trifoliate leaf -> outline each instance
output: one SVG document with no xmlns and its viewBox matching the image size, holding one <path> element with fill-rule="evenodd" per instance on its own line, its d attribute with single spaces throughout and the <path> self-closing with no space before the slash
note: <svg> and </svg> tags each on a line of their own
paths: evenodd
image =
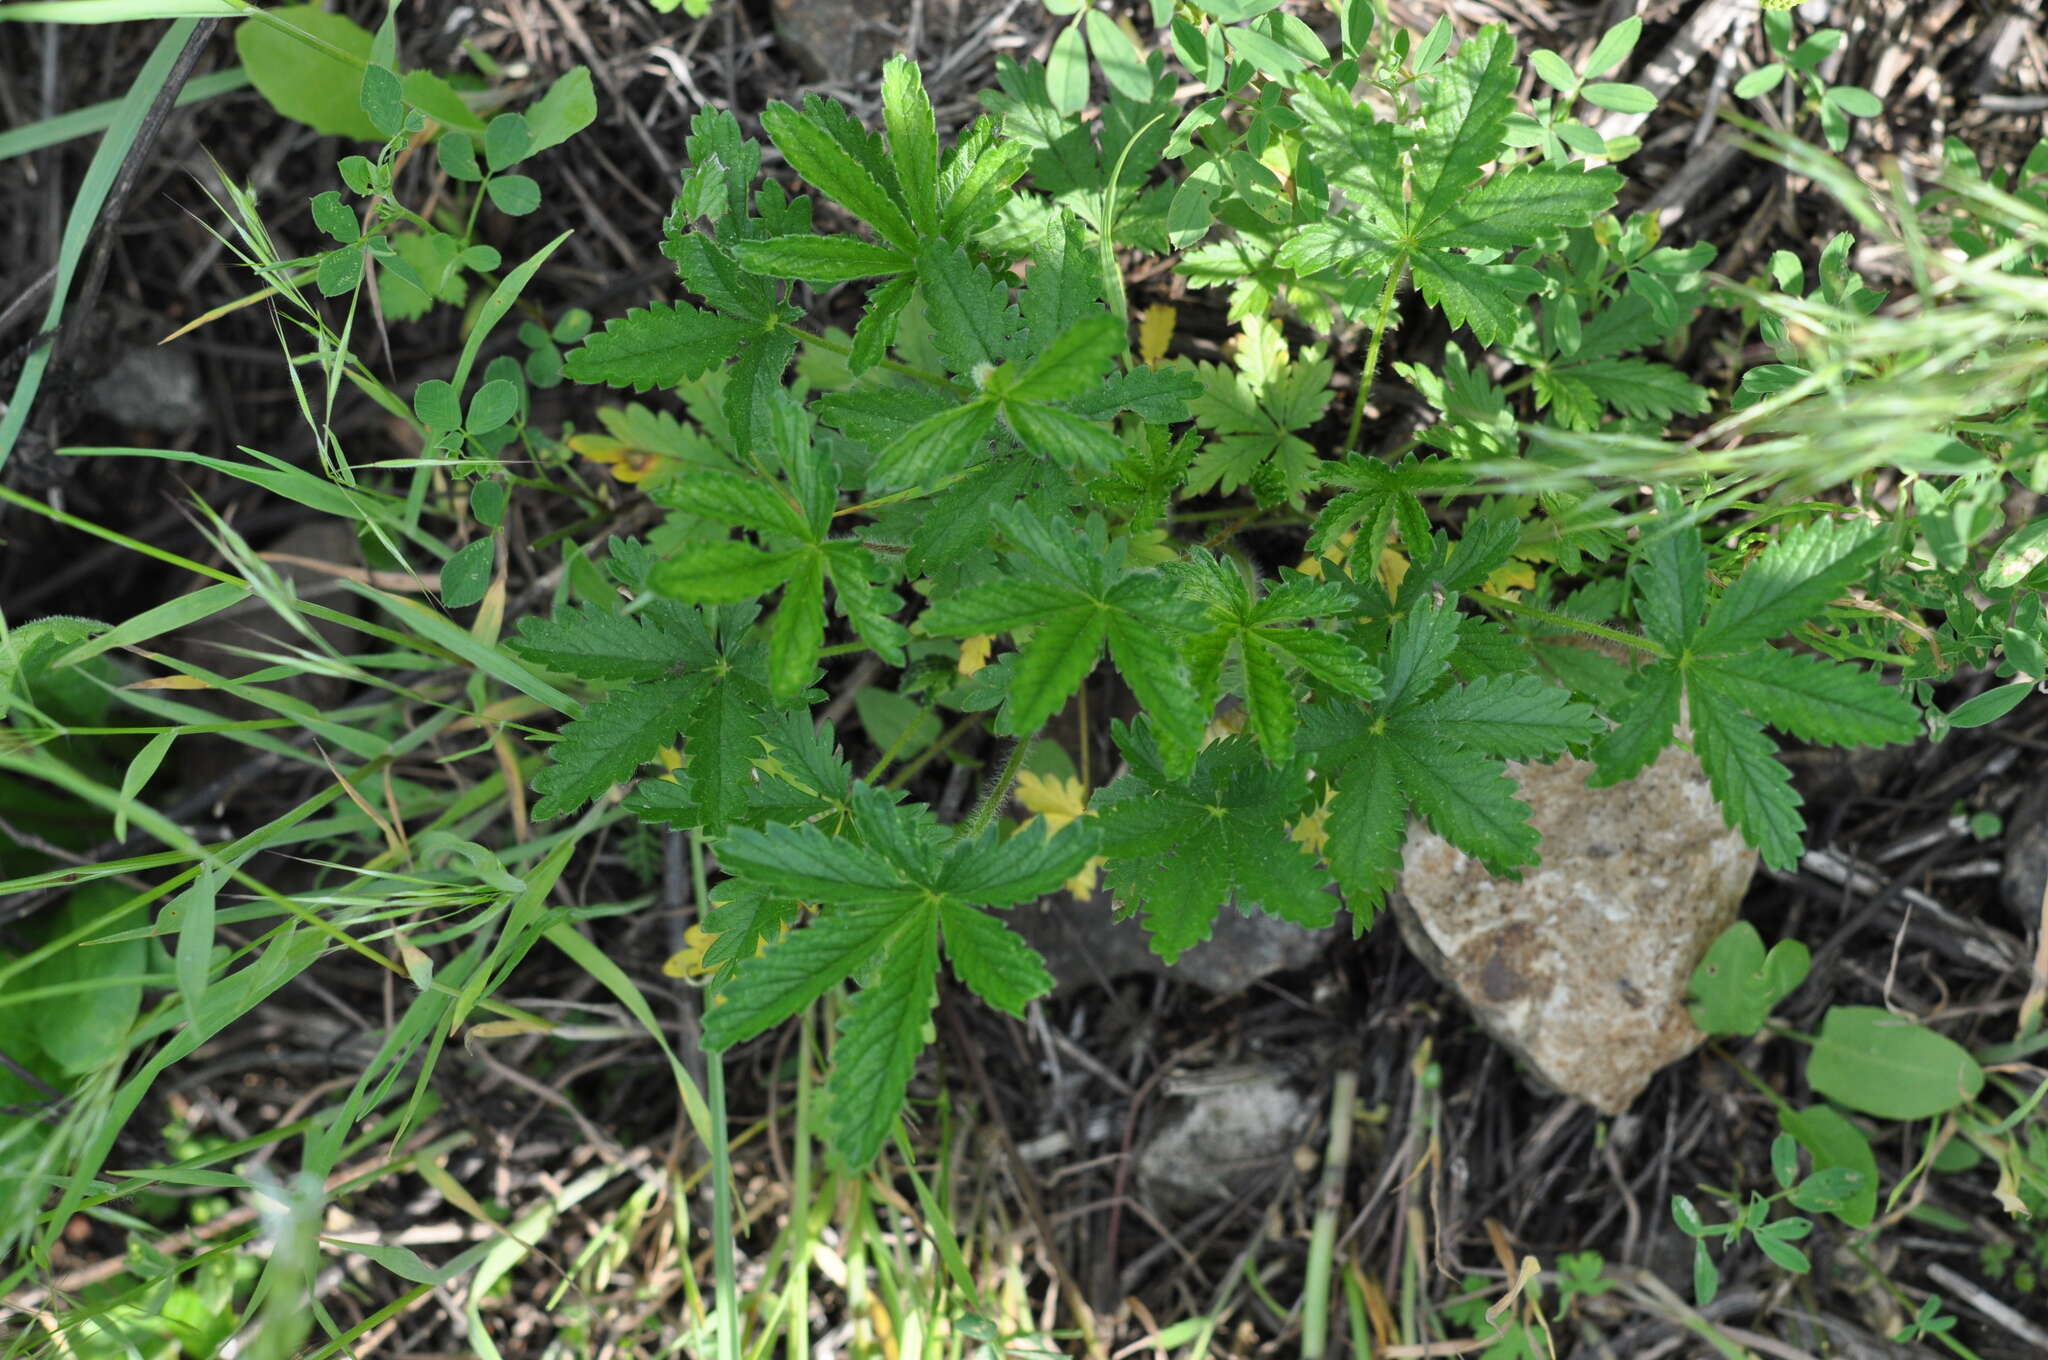
<svg viewBox="0 0 2048 1360">
<path fill-rule="evenodd" d="M 1225 662 L 1236 658 L 1237 690 L 1245 699 L 1248 730 L 1275 763 L 1291 761 L 1299 702 L 1291 672 L 1304 669 L 1326 690 L 1366 699 L 1379 696 L 1379 672 L 1356 646 L 1335 634 L 1303 625 L 1313 617 L 1345 613 L 1345 592 L 1337 586 L 1320 585 L 1296 578 L 1257 598 L 1238 568 L 1198 549 L 1175 575 L 1206 608 L 1205 629 L 1188 640 L 1186 653 L 1201 708 L 1212 711 L 1219 695 Z"/>
</svg>

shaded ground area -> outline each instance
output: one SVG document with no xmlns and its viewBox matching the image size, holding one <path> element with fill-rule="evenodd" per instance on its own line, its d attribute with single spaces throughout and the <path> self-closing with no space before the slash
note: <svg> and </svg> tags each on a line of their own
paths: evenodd
<svg viewBox="0 0 2048 1360">
<path fill-rule="evenodd" d="M 1673 1193 L 1767 1184 L 1773 1109 L 1739 1071 L 1782 1091 L 1799 1084 L 1799 1047 L 1784 1040 L 1677 1063 L 1619 1120 L 1543 1092 L 1479 1031 L 1384 925 L 1235 995 L 1209 996 L 1168 975 L 1078 984 L 1015 1023 L 947 995 L 932 1061 L 915 1086 L 926 1174 L 951 1186 L 956 1219 L 1011 1254 L 1048 1328 L 1089 1320 L 1113 1346 L 1219 1307 L 1218 1354 L 1291 1354 L 1335 1072 L 1355 1071 L 1358 1118 L 1337 1249 L 1368 1312 L 1440 1306 L 1505 1274 L 1496 1241 L 1543 1257 L 1598 1250 L 1623 1282 L 1556 1323 L 1558 1352 L 1633 1357 L 1710 1354 L 1685 1328 L 1692 1257 L 1667 1208 Z M 196 466 L 67 458 L 57 449 L 135 444 L 223 453 L 245 444 L 307 467 L 316 461 L 267 308 L 238 308 L 185 337 L 140 378 L 158 400 L 122 410 L 95 384 L 127 356 L 253 285 L 217 239 L 219 172 L 257 192 L 284 252 L 318 248 L 304 203 L 333 184 L 340 144 L 279 120 L 245 89 L 171 116 L 103 248 L 5 484 L 69 513 L 204 561 L 211 551 L 190 498 L 204 499 L 256 547 L 277 549 L 306 515 Z M 430 65 L 469 43 L 533 85 L 579 62 L 596 73 L 601 121 L 565 152 L 535 163 L 547 203 L 496 243 L 510 259 L 574 228 L 534 299 L 550 316 L 578 306 L 603 317 L 670 289 L 674 274 L 656 249 L 693 112 L 731 107 L 753 133 L 764 102 L 824 89 L 873 121 L 879 56 L 903 46 L 921 59 L 944 129 L 970 121 L 997 54 L 1045 55 L 1055 23 L 1035 2 L 908 0 L 899 5 L 717 1 L 707 20 L 581 0 L 510 0 L 408 16 L 407 55 Z M 2048 725 L 2036 704 L 2005 724 L 1901 752 L 1851 759 L 1795 754 L 1817 850 L 1801 874 L 1760 877 L 1744 910 L 1766 936 L 1812 943 L 1814 976 L 1779 1017 L 1809 1032 L 1829 1004 L 1895 1004 L 1976 1043 L 2009 1036 L 2041 922 L 1999 877 L 2043 832 Z M 1882 1340 L 1929 1291 L 1963 1318 L 1957 1334 L 1983 1356 L 2038 1356 L 2042 1343 L 1971 1302 L 2007 1300 L 2038 1328 L 2048 1308 L 2016 1291 L 2014 1266 L 2045 1247 L 2002 1212 L 1983 1169 L 1918 1181 L 1874 1259 L 1844 1250 L 1830 1219 L 1805 1244 L 1815 1271 L 1797 1281 L 1750 1253 L 1730 1257 L 1710 1316 L 1759 1353 L 1877 1356 L 1925 1353 Z M 421 1138 L 467 1132 L 447 1167 L 476 1197 L 515 1206 L 596 1166 L 693 1165 L 657 1056 L 644 1042 L 593 1039 L 564 1053 L 528 1039 L 448 1054 L 434 1079 L 447 1107 Z M 1634 206 L 1659 212 L 1669 240 L 1714 239 L 1723 275 L 1753 274 L 1775 248 L 1811 255 L 1848 220 L 1812 187 L 1742 154 L 1714 119 L 1732 79 L 1762 60 L 1752 4 L 1675 0 L 1643 6 L 1648 83 L 1666 103 L 1644 128 Z M 1990 165 L 2015 165 L 2042 132 L 2048 64 L 2038 5 L 1835 4 L 1849 39 L 1833 62 L 1886 103 L 1850 159 L 1875 184 L 1892 164 L 1924 180 L 1955 137 Z M 264 1012 L 175 1071 L 131 1132 L 138 1161 L 166 1116 L 233 1136 L 291 1118 L 351 1074 L 390 1002 L 347 960 L 317 968 Z M 190 587 L 126 549 L 4 507 L 0 603 L 10 621 L 55 611 L 126 618 Z M 9 378 L 44 306 L 38 292 L 92 147 L 89 139 L 0 163 L 0 378 Z M 155 26 L 0 29 L 0 112 L 11 126 L 122 95 L 156 38 Z M 1226 1168 L 1228 1195 L 1177 1195 L 1140 1175 L 1137 1154 L 1205 1079 L 1252 1081 L 1292 1116 L 1283 1145 Z M 683 929 L 659 843 L 633 836 L 590 845 L 567 881 L 581 902 L 655 898 L 655 907 L 595 923 L 607 952 L 671 1007 L 676 1039 L 688 1043 L 696 998 L 657 970 Z M 622 1236 L 615 1294 L 588 1301 L 610 1324 L 566 1343 L 575 1354 L 658 1353 L 689 1276 L 709 1276 L 701 1222 L 686 1250 L 664 1213 L 641 1213 Z M 749 1251 L 787 1210 L 790 1034 L 746 1048 L 731 1065 L 733 1120 L 756 1135 L 742 1149 Z M 195 742 L 163 780 L 170 814 L 208 836 L 248 825 L 282 797 L 277 765 L 209 757 Z M 1521 43 L 1579 57 L 1628 4 L 1394 4 L 1409 24 L 1509 22 Z M 352 1219 L 429 1255 L 485 1233 L 438 1190 L 413 1181 L 372 1185 L 349 1203 Z M 529 1260 L 489 1318 L 505 1354 L 543 1354 L 561 1325 L 552 1271 Z M 460 314 L 448 308 L 379 335 L 366 352 L 399 378 L 446 372 L 461 347 Z M 374 1331 L 360 1353 L 410 1355 L 463 1350 L 459 1313 L 439 1294 Z M 1177 350 L 1211 358 L 1229 332 L 1222 301 L 1165 276 L 1132 280 L 1133 305 L 1168 299 L 1183 309 Z M 599 537 L 605 525 L 528 522 L 513 537 L 514 611 L 544 599 L 550 533 Z M 358 463 L 413 453 L 369 400 L 344 393 L 332 423 Z M 628 1175 L 557 1221 L 549 1249 L 564 1262 L 617 1228 Z M 56 1282 L 75 1289 L 118 1268 L 123 1242 L 103 1225 L 81 1227 Z M 557 1000 L 593 997 L 588 975 L 537 954 L 506 995 Z M 597 395 L 568 385 L 543 395 L 534 424 L 590 426 Z M 1727 337 L 1698 334 L 1683 361 L 1703 383 L 1727 383 Z M 7 829 L 87 860 L 112 851 L 14 813 Z M 845 1291 L 820 1282 L 821 1345 L 848 1335 Z M 348 1326 L 384 1303 L 333 1278 L 327 1306 Z M 1888 1185 L 1921 1153 L 1895 1128 L 1879 1153 Z M 943 808 L 973 785 L 936 767 L 916 791 Z M 606 486 L 614 526 L 647 522 L 644 498 Z M 1445 337 L 1422 325 L 1397 340 L 1407 355 L 1437 354 Z M 233 63 L 221 33 L 194 74 Z M 1392 390 L 1377 396 L 1390 428 L 1408 417 Z M 350 547 L 285 548 L 330 561 Z M 383 6 L 343 5 L 368 25 Z"/>
</svg>

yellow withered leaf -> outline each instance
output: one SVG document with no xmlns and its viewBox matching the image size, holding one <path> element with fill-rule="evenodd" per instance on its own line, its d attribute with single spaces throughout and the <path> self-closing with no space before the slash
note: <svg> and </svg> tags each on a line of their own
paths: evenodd
<svg viewBox="0 0 2048 1360">
<path fill-rule="evenodd" d="M 1155 367 L 1164 360 L 1175 331 L 1177 320 L 1177 309 L 1171 305 L 1154 304 L 1147 307 L 1141 315 L 1139 326 L 1139 356 L 1147 365 Z"/>
</svg>

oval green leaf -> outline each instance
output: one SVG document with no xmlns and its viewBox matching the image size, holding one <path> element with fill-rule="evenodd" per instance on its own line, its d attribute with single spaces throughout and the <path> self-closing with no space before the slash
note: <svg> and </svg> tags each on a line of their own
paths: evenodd
<svg viewBox="0 0 2048 1360">
<path fill-rule="evenodd" d="M 1962 703 L 1947 716 L 1948 725 L 1958 728 L 1973 728 L 1986 725 L 2004 716 L 2019 704 L 2034 687 L 2032 681 L 2022 680 L 1989 690 Z"/>
<path fill-rule="evenodd" d="M 372 40 L 370 33 L 353 22 L 311 3 L 268 10 L 263 18 L 245 20 L 235 31 L 236 51 L 254 87 L 276 112 L 319 132 L 359 140 L 379 140 L 379 134 L 358 101 Z M 327 46 L 320 46 L 292 32 L 291 28 Z M 347 55 L 335 56 L 329 48 Z"/>
<path fill-rule="evenodd" d="M 1830 1009 L 1808 1060 L 1807 1080 L 1816 1092 L 1853 1110 L 1895 1120 L 1925 1119 L 1957 1107 L 1982 1091 L 1984 1071 L 1964 1048 L 1942 1035 L 1876 1007 L 1837 1006 Z"/>
<path fill-rule="evenodd" d="M 540 206 L 541 193 L 537 182 L 528 176 L 517 174 L 503 174 L 490 179 L 485 187 L 494 207 L 511 216 L 526 216 Z"/>
<path fill-rule="evenodd" d="M 2048 560 L 2048 514 L 2035 518 L 2006 538 L 1995 551 L 1979 582 L 1987 589 L 1996 590 L 2010 589 L 2028 581 Z"/>
<path fill-rule="evenodd" d="M 479 603 L 488 589 L 494 559 L 493 542 L 489 537 L 479 539 L 465 546 L 448 559 L 441 569 L 441 594 L 443 606 L 450 609 L 463 608 Z"/>
<path fill-rule="evenodd" d="M 1088 66 L 1081 25 L 1078 21 L 1063 31 L 1054 43 L 1047 66 L 1048 94 L 1056 111 L 1065 117 L 1075 116 L 1086 105 L 1089 91 Z"/>
</svg>

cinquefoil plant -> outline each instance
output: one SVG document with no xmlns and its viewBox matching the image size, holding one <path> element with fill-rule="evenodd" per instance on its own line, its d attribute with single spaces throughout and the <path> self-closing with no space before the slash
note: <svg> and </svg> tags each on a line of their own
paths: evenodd
<svg viewBox="0 0 2048 1360">
<path fill-rule="evenodd" d="M 1120 909 L 1141 912 L 1165 959 L 1203 940 L 1225 906 L 1321 925 L 1342 905 L 1362 932 L 1392 886 L 1411 817 L 1510 877 L 1541 855 L 1507 763 L 1586 753 L 1604 781 L 1628 779 L 1674 739 L 1680 706 L 1726 816 L 1775 867 L 1797 862 L 1804 822 L 1767 728 L 1818 743 L 1903 742 L 1921 730 L 1917 706 L 1864 663 L 1893 659 L 1882 646 L 1839 644 L 1846 600 L 1910 544 L 1871 512 L 1809 502 L 1733 538 L 1701 531 L 1722 487 L 1703 477 L 1639 504 L 1631 486 L 1563 475 L 1540 495 L 1488 492 L 1501 466 L 1567 468 L 1534 434 L 1653 440 L 1714 401 L 1665 351 L 1706 300 L 1708 247 L 1662 247 L 1653 222 L 1609 217 L 1624 179 L 1553 99 L 1536 118 L 1517 110 L 1520 70 L 1506 32 L 1389 34 L 1350 4 L 1339 54 L 1271 5 L 1211 1 L 1172 14 L 1173 50 L 1213 96 L 1182 112 L 1162 52 L 1140 55 L 1112 25 L 1086 26 L 1107 91 L 1093 113 L 1082 38 L 1062 39 L 1052 67 L 1005 64 L 986 116 L 943 149 L 915 66 L 890 64 L 879 136 L 824 99 L 768 107 L 761 126 L 818 201 L 760 177 L 761 151 L 728 113 L 700 114 L 663 245 L 690 296 L 617 317 L 566 356 L 569 377 L 638 391 L 681 390 L 702 427 L 688 470 L 654 491 L 673 517 L 651 542 L 613 541 L 607 590 L 520 625 L 523 655 L 597 690 L 537 779 L 540 817 L 572 812 L 681 747 L 627 797 L 640 817 L 706 836 L 725 879 L 712 889 L 708 1045 L 719 1050 L 759 1033 L 849 981 L 829 1085 L 836 1150 L 854 1164 L 871 1158 L 891 1127 L 928 1028 L 941 958 L 976 995 L 1014 1013 L 1050 986 L 1044 966 L 1000 916 L 1101 860 Z M 869 652 L 914 692 L 1014 742 L 983 796 L 958 825 L 853 771 L 814 712 L 826 663 Z M 1061 829 L 1004 830 L 994 815 L 1036 736 L 1077 697 L 1101 714 L 1120 691 L 1136 715 L 1111 727 L 1125 768 Z M 1129 349 L 1122 252 L 1176 250 L 1190 283 L 1225 287 L 1243 334 L 1229 365 L 1139 361 Z M 1412 437 L 1368 423 L 1384 340 L 1404 315 L 1451 328 L 1441 363 L 1395 366 L 1432 414 Z M 1634 87 L 1590 81 L 1628 59 L 1634 21 L 1611 34 L 1586 72 L 1543 70 L 1564 95 L 1640 106 Z M 846 285 L 865 300 L 851 336 L 808 324 L 810 291 Z M 1641 658 L 1635 667 L 1548 643 L 1564 631 L 1599 636 Z M 1352 381 L 1339 377 L 1330 344 L 1362 353 Z M 1284 337 L 1297 324 L 1326 331 L 1322 346 Z"/>
</svg>

